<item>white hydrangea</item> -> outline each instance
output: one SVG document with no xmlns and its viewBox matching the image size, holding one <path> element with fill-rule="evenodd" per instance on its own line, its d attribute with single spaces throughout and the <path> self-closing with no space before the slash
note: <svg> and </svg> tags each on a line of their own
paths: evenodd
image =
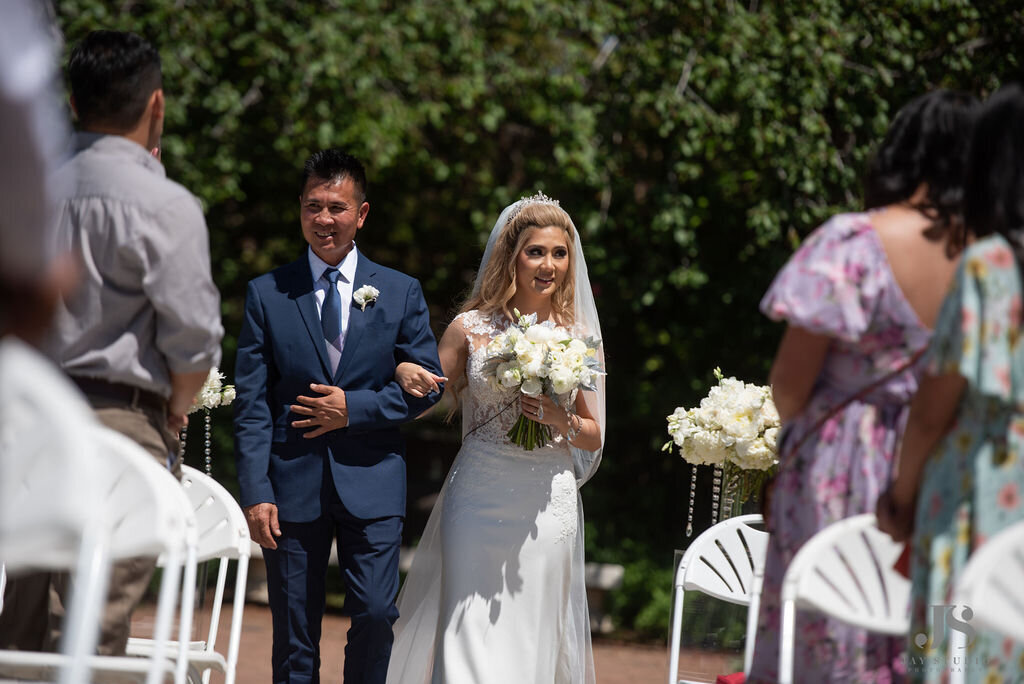
<svg viewBox="0 0 1024 684">
<path fill-rule="evenodd" d="M 667 450 L 674 442 L 684 460 L 697 465 L 709 464 L 720 465 L 730 462 L 744 469 L 768 470 L 776 461 L 777 441 L 780 422 L 769 388 L 745 383 L 732 377 L 725 379 L 717 368 L 716 377 L 719 381 L 697 407 L 688 410 L 680 407 L 667 417 L 668 431 L 673 440 L 664 446 Z"/>
<path fill-rule="evenodd" d="M 209 410 L 216 407 L 230 405 L 236 397 L 234 385 L 223 386 L 224 377 L 217 368 L 212 367 L 204 384 L 197 394 L 192 405 L 189 410 L 190 414 L 200 409 Z"/>
</svg>

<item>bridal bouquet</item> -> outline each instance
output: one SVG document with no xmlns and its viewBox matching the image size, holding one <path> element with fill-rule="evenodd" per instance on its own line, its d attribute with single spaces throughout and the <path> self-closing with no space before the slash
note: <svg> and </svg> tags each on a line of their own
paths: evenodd
<svg viewBox="0 0 1024 684">
<path fill-rule="evenodd" d="M 223 385 L 224 375 L 214 366 L 210 371 L 206 381 L 197 394 L 188 412 L 190 414 L 201 409 L 209 410 L 216 407 L 230 405 L 236 396 L 234 385 Z"/>
<path fill-rule="evenodd" d="M 732 377 L 726 379 L 717 367 L 714 373 L 718 383 L 701 402 L 699 407 L 687 409 L 680 407 L 667 417 L 669 434 L 673 440 L 665 444 L 662 450 L 671 450 L 673 444 L 678 447 L 682 458 L 693 465 L 709 464 L 717 466 L 732 464 L 743 470 L 769 470 L 776 462 L 776 450 L 780 420 L 768 387 L 745 383 Z"/>
<path fill-rule="evenodd" d="M 576 389 L 596 390 L 596 378 L 603 374 L 597 354 L 600 340 L 590 337 L 583 339 L 575 337 L 567 330 L 548 321 L 538 324 L 534 313 L 524 317 L 518 310 L 513 310 L 517 320 L 504 332 L 493 339 L 487 347 L 488 356 L 482 371 L 494 388 L 517 388 L 524 394 L 531 396 L 546 394 L 560 405 L 560 397 L 564 397 Z M 545 445 L 551 440 L 550 427 L 527 418 L 521 414 L 507 434 L 510 441 L 528 450 Z"/>
</svg>

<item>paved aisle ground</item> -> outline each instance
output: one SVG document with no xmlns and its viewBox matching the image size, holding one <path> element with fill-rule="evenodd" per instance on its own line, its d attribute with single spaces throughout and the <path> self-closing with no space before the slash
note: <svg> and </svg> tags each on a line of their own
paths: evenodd
<svg viewBox="0 0 1024 684">
<path fill-rule="evenodd" d="M 595 662 L 599 684 L 657 684 L 666 680 L 667 668 L 667 650 L 663 647 L 629 644 L 599 640 L 594 643 Z M 270 684 L 271 623 L 269 608 L 249 603 L 246 607 L 241 642 L 238 684 Z M 349 623 L 348 618 L 329 613 L 324 620 L 321 678 L 325 684 L 340 684 L 344 657 L 343 646 Z M 714 681 L 714 675 L 725 672 L 732 659 L 726 655 L 694 651 L 684 652 L 681 656 L 681 676 L 697 680 Z M 137 617 L 133 634 L 141 636 L 151 631 L 152 605 L 143 607 Z M 216 650 L 226 654 L 230 609 L 227 605 L 222 614 Z M 221 684 L 224 678 L 216 673 L 211 680 L 211 684 Z M 209 624 L 209 610 L 201 615 L 205 625 Z"/>
</svg>

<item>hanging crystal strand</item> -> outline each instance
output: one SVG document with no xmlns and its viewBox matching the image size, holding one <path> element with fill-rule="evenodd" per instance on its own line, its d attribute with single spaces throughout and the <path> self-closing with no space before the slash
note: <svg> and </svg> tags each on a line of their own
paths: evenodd
<svg viewBox="0 0 1024 684">
<path fill-rule="evenodd" d="M 180 459 L 183 465 L 185 461 L 186 448 L 187 436 L 187 424 L 184 424 L 180 430 L 179 435 L 180 455 Z"/>
<path fill-rule="evenodd" d="M 196 604 L 194 608 L 194 614 L 198 620 L 206 607 L 205 600 L 207 594 L 208 576 L 211 560 L 199 564 L 197 579 Z M 210 411 L 207 407 L 204 411 L 204 469 L 206 475 L 212 477 L 211 438 L 211 416 Z M 194 620 L 193 634 L 196 634 L 199 627 L 199 622 Z"/>
<path fill-rule="evenodd" d="M 720 507 L 722 476 L 722 466 L 716 465 L 714 469 L 712 493 L 712 510 L 711 525 L 717 524 Z"/>
<path fill-rule="evenodd" d="M 692 537 L 693 529 L 692 523 L 694 508 L 695 497 L 697 481 L 697 465 L 693 464 L 691 467 L 691 473 L 690 494 L 687 519 L 687 523 L 685 532 L 687 537 Z"/>
<path fill-rule="evenodd" d="M 738 474 L 735 467 L 727 465 L 724 471 L 725 482 L 723 489 L 723 497 L 720 517 L 723 521 L 731 517 L 734 512 L 734 505 L 737 499 L 737 494 Z"/>
<path fill-rule="evenodd" d="M 205 474 L 212 477 L 211 437 L 211 419 L 210 412 L 207 408 L 205 412 L 204 426 L 205 430 L 204 450 L 205 468 Z"/>
</svg>

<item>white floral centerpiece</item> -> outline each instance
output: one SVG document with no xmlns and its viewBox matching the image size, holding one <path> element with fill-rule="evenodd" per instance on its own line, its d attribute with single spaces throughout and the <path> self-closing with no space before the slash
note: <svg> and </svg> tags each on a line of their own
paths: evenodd
<svg viewBox="0 0 1024 684">
<path fill-rule="evenodd" d="M 224 376 L 217 367 L 212 367 L 206 380 L 194 399 L 193 404 L 188 411 L 189 415 L 201 410 L 205 413 L 204 420 L 204 464 L 206 474 L 212 476 L 212 455 L 211 422 L 210 411 L 215 408 L 230 405 L 236 397 L 235 385 L 224 385 Z M 181 457 L 184 461 L 186 447 L 188 424 L 186 423 L 179 436 Z"/>
<path fill-rule="evenodd" d="M 746 383 L 733 377 L 725 377 L 717 367 L 714 372 L 717 383 L 697 407 L 688 409 L 680 407 L 667 417 L 668 433 L 672 438 L 662 449 L 669 452 L 675 445 L 683 459 L 694 466 L 709 464 L 716 468 L 716 481 L 713 491 L 713 520 L 717 515 L 722 470 L 726 470 L 728 507 L 746 500 L 757 491 L 777 462 L 777 441 L 781 424 L 769 387 Z M 691 479 L 691 517 L 696 475 L 695 469 Z"/>
<path fill-rule="evenodd" d="M 495 388 L 518 388 L 520 392 L 529 396 L 546 394 L 569 412 L 568 402 L 574 389 L 595 390 L 597 377 L 603 374 L 597 352 L 601 340 L 590 337 L 581 339 L 550 321 L 536 323 L 536 314 L 523 315 L 517 310 L 513 310 L 517 320 L 504 332 L 493 339 L 487 347 L 488 355 L 482 370 Z M 522 413 L 507 434 L 510 441 L 528 450 L 545 445 L 551 440 L 550 427 L 527 418 Z"/>
<path fill-rule="evenodd" d="M 188 412 L 190 414 L 202 409 L 209 410 L 217 407 L 231 405 L 236 395 L 234 385 L 223 385 L 224 375 L 214 366 L 210 371 L 206 380 L 196 396 Z"/>
</svg>

